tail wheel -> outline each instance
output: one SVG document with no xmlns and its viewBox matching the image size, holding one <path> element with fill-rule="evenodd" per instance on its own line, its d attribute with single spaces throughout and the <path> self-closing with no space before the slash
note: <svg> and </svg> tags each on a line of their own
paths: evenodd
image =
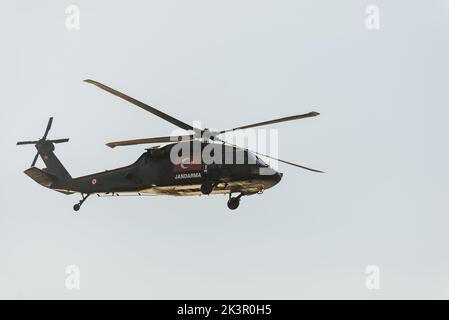
<svg viewBox="0 0 449 320">
<path fill-rule="evenodd" d="M 236 197 L 233 197 L 228 200 L 227 205 L 229 209 L 234 210 L 238 208 L 240 203 L 240 198 Z"/>
<path fill-rule="evenodd" d="M 85 202 L 90 195 L 91 194 L 83 194 L 82 192 L 82 199 L 78 202 L 80 203 L 78 203 L 73 206 L 73 210 L 77 212 L 78 211 L 79 211 L 84 202 Z"/>
</svg>

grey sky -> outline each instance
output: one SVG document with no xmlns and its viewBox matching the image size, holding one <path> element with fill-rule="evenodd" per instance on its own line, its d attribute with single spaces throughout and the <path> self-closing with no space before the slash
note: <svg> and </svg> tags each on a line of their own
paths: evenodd
<svg viewBox="0 0 449 320">
<path fill-rule="evenodd" d="M 449 170 L 448 127 L 449 77 L 449 1 L 195 1 L 133 1 L 113 3 L 109 1 L 16 1 L 2 4 L 0 26 L 2 42 L 1 118 L 2 173 L 0 223 L 0 298 L 435 298 L 449 298 L 448 213 Z M 50 137 L 71 137 L 70 143 L 58 146 L 56 153 L 73 176 L 128 164 L 142 154 L 143 146 L 110 150 L 103 144 L 112 140 L 166 135 L 174 129 L 170 124 L 81 81 L 87 78 L 96 79 L 151 104 L 188 123 L 196 121 L 213 128 L 223 128 L 316 110 L 322 116 L 279 125 L 279 157 L 321 169 L 328 173 L 321 175 L 281 165 L 284 177 L 280 184 L 262 195 L 245 198 L 236 213 L 229 213 L 224 196 L 170 198 L 172 197 L 89 199 L 78 215 L 71 210 L 78 197 L 68 197 L 40 187 L 21 172 L 30 164 L 36 151 L 31 147 L 15 147 L 16 140 L 40 138 L 50 115 L 56 117 Z M 65 28 L 65 7 L 76 3 L 81 11 L 81 30 L 71 32 Z M 81 291 L 65 289 L 65 266 L 74 264 L 81 268 Z M 368 291 L 365 287 L 365 267 L 372 264 L 380 266 L 381 290 Z M 367 30 L 365 25 L 367 5 L 380 7 L 380 30 Z"/>
</svg>

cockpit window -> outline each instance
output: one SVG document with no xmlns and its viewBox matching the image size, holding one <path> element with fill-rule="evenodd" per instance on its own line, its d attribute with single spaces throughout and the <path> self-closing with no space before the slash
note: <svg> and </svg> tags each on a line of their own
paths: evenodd
<svg viewBox="0 0 449 320">
<path fill-rule="evenodd" d="M 268 166 L 262 159 L 257 156 L 256 157 L 256 164 L 264 167 L 268 167 Z"/>
<path fill-rule="evenodd" d="M 158 149 L 150 149 L 150 154 L 152 158 L 159 158 L 163 157 L 166 153 L 166 150 L 162 148 Z"/>
<path fill-rule="evenodd" d="M 257 164 L 257 160 L 256 156 L 252 153 L 250 152 L 246 152 L 247 157 L 248 158 L 244 160 L 247 160 L 247 164 Z"/>
</svg>

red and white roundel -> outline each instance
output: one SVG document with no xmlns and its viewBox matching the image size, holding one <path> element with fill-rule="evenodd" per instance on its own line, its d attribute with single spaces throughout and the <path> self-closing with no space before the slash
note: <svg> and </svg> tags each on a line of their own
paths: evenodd
<svg viewBox="0 0 449 320">
<path fill-rule="evenodd" d="M 96 178 L 92 179 L 91 183 L 93 184 L 91 185 L 96 185 L 97 184 L 97 180 L 95 179 Z"/>
</svg>

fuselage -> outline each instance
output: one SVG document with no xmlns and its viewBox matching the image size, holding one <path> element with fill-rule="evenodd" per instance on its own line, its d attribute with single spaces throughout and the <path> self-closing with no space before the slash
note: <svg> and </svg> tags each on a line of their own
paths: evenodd
<svg viewBox="0 0 449 320">
<path fill-rule="evenodd" d="M 96 173 L 55 183 L 51 188 L 65 192 L 76 192 L 88 194 L 144 194 L 184 196 L 201 194 L 201 186 L 207 182 L 213 183 L 212 194 L 226 194 L 237 192 L 247 195 L 259 193 L 277 184 L 281 179 L 282 175 L 270 167 L 254 154 L 246 150 L 220 144 L 195 141 L 170 144 L 160 148 L 149 149 L 138 158 L 136 162 L 128 166 Z"/>
</svg>

